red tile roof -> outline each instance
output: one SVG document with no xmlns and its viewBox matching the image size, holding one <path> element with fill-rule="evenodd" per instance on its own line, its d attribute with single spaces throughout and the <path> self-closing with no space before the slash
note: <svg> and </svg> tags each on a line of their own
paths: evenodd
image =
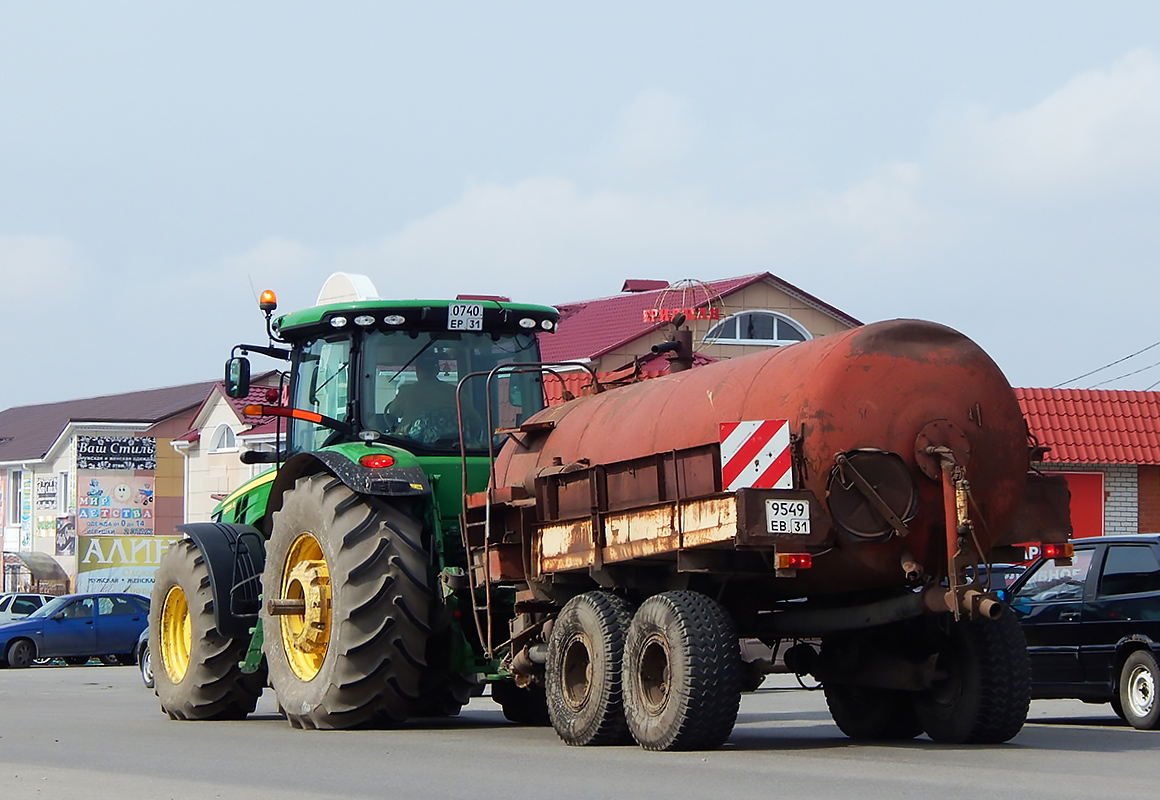
<svg viewBox="0 0 1160 800">
<path fill-rule="evenodd" d="M 0 412 L 0 462 L 35 461 L 44 457 L 70 422 L 125 422 L 154 424 L 181 412 L 197 407 L 204 399 L 214 384 L 210 381 L 171 387 L 53 403 L 12 408 Z"/>
<path fill-rule="evenodd" d="M 206 407 L 219 395 L 230 405 L 239 421 L 248 426 L 242 435 L 248 435 L 256 433 L 265 433 L 267 424 L 275 420 L 273 416 L 250 417 L 243 415 L 243 408 L 249 404 L 268 405 L 280 405 L 280 393 L 278 387 L 267 385 L 266 381 L 276 374 L 273 370 L 253 376 L 249 392 L 245 398 L 231 398 L 226 395 L 224 383 L 220 381 L 211 384 L 194 418 L 195 425 Z M 195 442 L 199 440 L 199 431 L 193 429 L 178 437 L 177 441 Z"/>
<path fill-rule="evenodd" d="M 1051 448 L 1044 460 L 1050 463 L 1133 464 L 1160 464 L 1160 392 L 1081 389 L 1034 389 L 1020 388 L 1015 390 L 1031 431 L 1041 444 Z"/>
<path fill-rule="evenodd" d="M 540 337 L 542 354 L 545 361 L 562 361 L 582 359 L 594 359 L 668 325 L 666 321 L 646 321 L 643 312 L 650 309 L 672 309 L 697 308 L 763 280 L 771 283 L 788 294 L 852 326 L 860 325 L 859 321 L 770 273 L 760 273 L 681 287 L 658 288 L 645 291 L 630 291 L 609 297 L 557 305 L 561 315 L 557 333 Z M 662 284 L 650 281 L 627 281 L 624 287 L 638 289 L 643 285 Z"/>
</svg>

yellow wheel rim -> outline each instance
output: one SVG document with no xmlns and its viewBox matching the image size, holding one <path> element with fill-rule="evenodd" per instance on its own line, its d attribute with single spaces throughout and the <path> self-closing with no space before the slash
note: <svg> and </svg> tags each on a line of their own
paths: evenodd
<svg viewBox="0 0 1160 800">
<path fill-rule="evenodd" d="M 163 667 L 171 683 L 178 684 L 184 679 L 190 664 L 192 645 L 192 631 L 188 603 L 183 590 L 178 586 L 172 586 L 165 596 L 159 618 L 159 641 Z"/>
<path fill-rule="evenodd" d="M 301 533 L 292 543 L 283 566 L 281 585 L 283 599 L 302 603 L 302 613 L 283 614 L 278 617 L 281 640 L 288 664 L 295 675 L 302 681 L 309 681 L 318 675 L 326 656 L 330 637 L 330 610 L 331 600 L 329 570 L 318 541 L 309 533 Z"/>
</svg>

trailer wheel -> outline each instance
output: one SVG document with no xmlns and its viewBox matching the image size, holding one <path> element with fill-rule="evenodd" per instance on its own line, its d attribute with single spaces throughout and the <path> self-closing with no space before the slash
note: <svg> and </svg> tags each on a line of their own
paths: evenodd
<svg viewBox="0 0 1160 800">
<path fill-rule="evenodd" d="M 1119 704 L 1122 711 L 1121 716 L 1133 727 L 1142 730 L 1153 730 L 1160 726 L 1160 705 L 1156 701 L 1157 685 L 1160 675 L 1155 657 L 1149 651 L 1137 650 L 1129 655 L 1122 668 L 1118 691 Z"/>
<path fill-rule="evenodd" d="M 924 731 L 915 712 L 912 693 L 906 692 L 840 683 L 824 683 L 823 689 L 827 704 L 834 722 L 845 735 L 853 740 L 874 741 L 905 741 L 913 739 Z"/>
<path fill-rule="evenodd" d="M 501 705 L 504 717 L 509 721 L 520 725 L 541 727 L 551 724 L 547 706 L 545 688 L 539 685 L 533 685 L 526 687 L 519 687 L 512 681 L 501 681 L 492 684 L 492 699 Z"/>
<path fill-rule="evenodd" d="M 995 620 L 950 622 L 938 650 L 935 684 L 916 696 L 915 709 L 919 720 L 929 737 L 936 742 L 957 744 L 966 743 L 994 744 L 1010 740 L 1020 731 L 1026 720 L 1031 698 L 1030 662 L 1023 633 L 1014 614 L 1006 611 Z"/>
<path fill-rule="evenodd" d="M 264 687 L 264 675 L 260 672 L 246 675 L 239 666 L 246 656 L 249 641 L 224 636 L 217 629 L 214 617 L 214 602 L 208 565 L 198 546 L 192 540 L 184 539 L 173 544 L 164 555 L 156 573 L 149 613 L 149 650 L 159 659 L 153 687 L 163 710 L 171 719 L 186 720 L 242 719 L 254 710 Z"/>
<path fill-rule="evenodd" d="M 606 591 L 592 591 L 572 598 L 564 607 L 552 626 L 545 672 L 547 706 L 552 725 L 563 742 L 576 746 L 623 744 L 631 741 L 624 715 L 622 691 L 622 659 L 626 634 L 632 619 L 631 606 L 623 598 Z"/>
<path fill-rule="evenodd" d="M 649 597 L 634 615 L 628 634 L 623 661 L 625 718 L 632 735 L 641 746 L 650 750 L 684 750 L 717 748 L 729 737 L 736 721 L 740 700 L 740 648 L 733 622 L 722 606 L 704 595 L 688 591 L 672 591 Z"/>
<path fill-rule="evenodd" d="M 357 494 L 330 474 L 303 476 L 284 496 L 281 510 L 274 514 L 262 583 L 266 603 L 261 614 L 270 682 L 292 727 L 332 729 L 389 725 L 406 720 L 420 696 L 433 599 L 427 576 L 428 554 L 421 539 L 421 524 L 409 515 L 378 498 Z M 269 600 L 301 602 L 300 610 L 270 615 Z"/>
</svg>

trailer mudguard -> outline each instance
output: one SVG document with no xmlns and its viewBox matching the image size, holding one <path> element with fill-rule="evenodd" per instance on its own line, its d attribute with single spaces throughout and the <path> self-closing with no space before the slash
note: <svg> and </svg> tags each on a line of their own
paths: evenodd
<svg viewBox="0 0 1160 800">
<path fill-rule="evenodd" d="M 222 634 L 232 638 L 249 637 L 251 629 L 257 624 L 260 607 L 261 579 L 265 556 L 265 537 L 256 529 L 248 525 L 214 522 L 180 524 L 175 529 L 192 539 L 205 559 L 210 578 L 213 599 L 215 624 Z"/>
</svg>

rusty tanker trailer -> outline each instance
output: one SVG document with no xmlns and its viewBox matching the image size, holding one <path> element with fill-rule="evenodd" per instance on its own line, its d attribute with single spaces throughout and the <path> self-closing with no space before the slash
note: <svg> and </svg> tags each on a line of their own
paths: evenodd
<svg viewBox="0 0 1160 800">
<path fill-rule="evenodd" d="M 547 409 L 514 429 L 495 461 L 488 491 L 468 494 L 461 523 L 479 640 L 528 693 L 544 692 L 551 722 L 565 743 L 583 745 L 632 740 L 656 750 L 716 747 L 728 738 L 736 719 L 743 677 L 738 640 L 759 639 L 778 650 L 787 668 L 820 681 L 836 725 L 857 740 L 906 740 L 925 733 L 935 741 L 993 743 L 1013 738 L 1025 721 L 1030 697 L 1029 668 L 1021 629 L 991 587 L 971 581 L 979 565 L 1010 558 L 1020 542 L 1065 543 L 1070 531 L 1065 484 L 1034 472 L 1035 448 L 1011 387 L 995 364 L 976 344 L 950 328 L 922 321 L 896 319 L 583 397 Z"/>
</svg>

